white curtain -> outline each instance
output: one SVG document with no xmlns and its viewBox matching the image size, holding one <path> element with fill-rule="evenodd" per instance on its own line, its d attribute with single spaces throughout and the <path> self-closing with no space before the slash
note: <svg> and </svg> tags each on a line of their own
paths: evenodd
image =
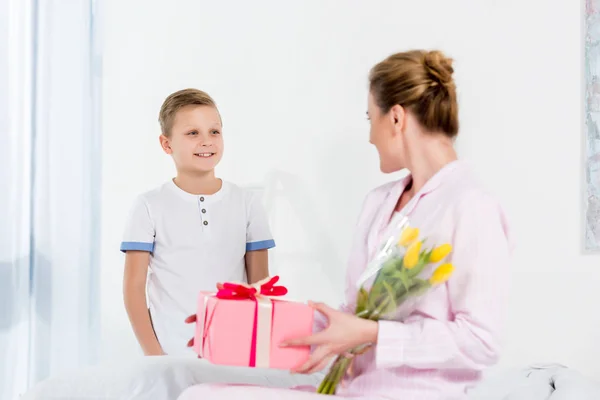
<svg viewBox="0 0 600 400">
<path fill-rule="evenodd" d="M 99 273 L 100 148 L 99 101 L 100 62 L 97 29 L 97 5 L 95 0 L 0 0 L 0 399 L 15 399 L 31 385 L 47 376 L 94 362 L 98 341 L 99 303 L 98 299 Z"/>
</svg>

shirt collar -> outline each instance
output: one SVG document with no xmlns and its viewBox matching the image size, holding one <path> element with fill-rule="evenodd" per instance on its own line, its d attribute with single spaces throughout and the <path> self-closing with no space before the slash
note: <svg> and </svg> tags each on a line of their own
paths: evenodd
<svg viewBox="0 0 600 400">
<path fill-rule="evenodd" d="M 465 168 L 466 168 L 466 163 L 458 159 L 447 164 L 434 174 L 406 205 L 401 212 L 406 215 L 409 216 L 416 206 L 421 198 L 435 190 L 448 180 L 454 173 Z M 388 202 L 386 205 L 385 215 L 390 216 L 393 212 L 401 195 L 412 180 L 412 176 L 409 172 L 407 176 L 399 180 L 395 185 L 390 188 L 390 192 L 388 194 Z"/>
<path fill-rule="evenodd" d="M 228 184 L 224 181 L 222 181 L 222 185 L 219 191 L 213 194 L 208 195 L 202 194 L 193 194 L 185 191 L 179 187 L 175 183 L 173 178 L 167 184 L 167 186 L 171 192 L 175 193 L 178 197 L 186 201 L 201 202 L 205 204 L 210 204 L 215 202 L 221 199 L 228 189 Z"/>
</svg>

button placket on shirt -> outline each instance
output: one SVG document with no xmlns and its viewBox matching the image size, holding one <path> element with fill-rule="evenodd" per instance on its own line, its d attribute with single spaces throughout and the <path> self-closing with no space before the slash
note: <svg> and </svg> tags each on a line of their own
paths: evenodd
<svg viewBox="0 0 600 400">
<path fill-rule="evenodd" d="M 202 197 L 199 197 L 199 208 L 201 213 L 200 217 L 201 216 L 202 223 L 204 227 L 207 227 L 209 223 L 207 219 L 206 220 L 207 215 L 207 211 L 205 203 L 204 205 L 205 200 L 204 196 L 200 196 Z"/>
</svg>

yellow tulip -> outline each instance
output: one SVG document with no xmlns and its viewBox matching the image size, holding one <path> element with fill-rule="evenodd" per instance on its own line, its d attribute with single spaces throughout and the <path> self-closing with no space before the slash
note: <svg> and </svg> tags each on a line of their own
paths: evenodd
<svg viewBox="0 0 600 400">
<path fill-rule="evenodd" d="M 440 266 L 436 269 L 432 275 L 429 280 L 432 285 L 440 284 L 446 282 L 452 274 L 454 270 L 454 266 L 450 263 L 445 263 Z"/>
<path fill-rule="evenodd" d="M 417 228 L 406 227 L 402 232 L 398 242 L 399 247 L 400 246 L 406 246 L 408 245 L 418 238 L 419 234 L 419 229 Z"/>
<path fill-rule="evenodd" d="M 403 264 L 406 269 L 411 269 L 417 265 L 419 259 L 422 242 L 418 241 L 411 244 L 408 248 L 404 256 Z"/>
<path fill-rule="evenodd" d="M 444 244 L 439 246 L 433 250 L 430 256 L 430 262 L 435 263 L 436 263 L 444 259 L 452 250 L 452 246 L 449 244 Z"/>
</svg>

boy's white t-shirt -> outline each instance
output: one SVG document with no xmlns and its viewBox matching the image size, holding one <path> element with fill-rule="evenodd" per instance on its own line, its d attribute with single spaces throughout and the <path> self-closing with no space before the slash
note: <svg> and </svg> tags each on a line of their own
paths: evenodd
<svg viewBox="0 0 600 400">
<path fill-rule="evenodd" d="M 266 215 L 258 196 L 233 184 L 223 181 L 222 188 L 214 195 L 194 195 L 181 190 L 172 180 L 159 187 L 139 196 L 132 209 L 121 245 L 121 251 L 139 250 L 150 252 L 150 259 L 147 292 L 153 326 L 160 344 L 166 353 L 172 355 L 194 354 L 187 344 L 194 334 L 194 324 L 185 324 L 184 319 L 196 312 L 199 291 L 215 291 L 216 283 L 229 281 L 246 282 L 245 255 L 247 251 L 273 248 L 275 244 L 270 231 Z"/>
</svg>

